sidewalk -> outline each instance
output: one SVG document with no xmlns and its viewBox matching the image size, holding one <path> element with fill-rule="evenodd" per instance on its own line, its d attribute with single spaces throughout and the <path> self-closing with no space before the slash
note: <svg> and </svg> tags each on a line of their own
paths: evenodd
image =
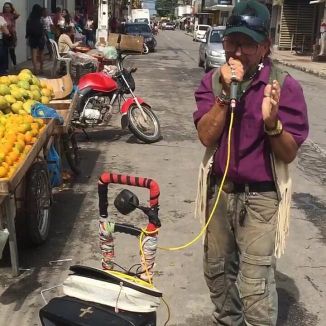
<svg viewBox="0 0 326 326">
<path fill-rule="evenodd" d="M 301 56 L 291 52 L 292 51 L 288 51 L 272 50 L 272 58 L 276 61 L 282 64 L 299 70 L 313 74 L 326 79 L 326 62 L 312 62 L 311 56 Z"/>
<path fill-rule="evenodd" d="M 39 75 L 38 76 L 38 77 L 45 78 L 51 78 L 51 72 L 53 65 L 53 60 L 50 60 L 46 54 L 44 61 L 43 70 L 43 74 Z M 33 70 L 32 60 L 28 60 L 21 63 L 17 64 L 16 69 L 15 69 L 12 67 L 9 68 L 8 73 L 9 74 L 18 74 L 21 69 L 28 69 Z M 58 66 L 59 68 L 59 63 Z"/>
</svg>

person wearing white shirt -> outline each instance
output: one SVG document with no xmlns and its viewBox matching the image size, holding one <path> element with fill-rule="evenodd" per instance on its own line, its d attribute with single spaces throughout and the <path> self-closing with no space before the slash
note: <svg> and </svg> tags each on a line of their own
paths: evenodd
<svg viewBox="0 0 326 326">
<path fill-rule="evenodd" d="M 46 44 L 50 57 L 51 60 L 53 56 L 53 55 L 50 41 L 48 40 L 56 38 L 54 36 L 54 25 L 51 16 L 48 15 L 48 11 L 47 8 L 43 8 L 42 14 L 41 21 L 43 25 L 46 36 Z"/>
</svg>

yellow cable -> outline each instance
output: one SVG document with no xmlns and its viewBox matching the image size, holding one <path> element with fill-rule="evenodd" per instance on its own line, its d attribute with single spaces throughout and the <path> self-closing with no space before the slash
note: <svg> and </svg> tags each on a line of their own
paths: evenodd
<svg viewBox="0 0 326 326">
<path fill-rule="evenodd" d="M 234 112 L 232 109 L 231 113 L 228 134 L 228 135 L 227 158 L 225 170 L 222 180 L 220 184 L 218 194 L 212 210 L 208 219 L 206 223 L 199 233 L 194 239 L 187 243 L 183 245 L 176 247 L 158 247 L 159 249 L 171 251 L 175 251 L 183 249 L 190 246 L 198 240 L 203 234 L 207 228 L 214 214 L 217 207 L 222 190 L 227 174 L 229 166 L 230 161 L 231 143 L 231 136 L 233 124 L 234 116 Z"/>
<path fill-rule="evenodd" d="M 187 243 L 183 245 L 176 247 L 158 247 L 159 249 L 171 251 L 175 251 L 183 249 L 189 247 L 199 239 L 200 239 L 203 234 L 207 228 L 216 210 L 220 197 L 222 190 L 227 174 L 229 168 L 231 148 L 231 138 L 234 116 L 234 112 L 232 108 L 230 119 L 228 135 L 227 157 L 225 170 L 220 184 L 218 194 L 212 210 L 208 219 L 206 223 L 199 233 L 194 239 Z M 153 234 L 158 232 L 158 229 L 150 232 L 143 229 L 142 228 L 142 232 L 139 238 L 139 246 L 142 259 L 144 262 L 146 276 L 148 277 L 148 283 L 152 286 L 152 281 L 148 269 L 145 258 L 144 252 L 142 246 L 142 241 L 144 234 Z"/>
</svg>

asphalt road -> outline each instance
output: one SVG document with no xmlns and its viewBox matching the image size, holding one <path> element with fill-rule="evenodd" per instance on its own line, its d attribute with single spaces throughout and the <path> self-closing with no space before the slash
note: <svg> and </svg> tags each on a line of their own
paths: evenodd
<svg viewBox="0 0 326 326">
<path fill-rule="evenodd" d="M 161 185 L 160 214 L 162 222 L 159 241 L 160 246 L 177 246 L 192 240 L 200 230 L 199 222 L 193 219 L 194 203 L 198 166 L 204 149 L 199 142 L 192 121 L 192 113 L 195 107 L 193 93 L 203 74 L 202 69 L 197 67 L 199 45 L 181 31 L 163 31 L 157 36 L 158 44 L 156 53 L 130 58 L 128 62 L 140 68 L 135 75 L 136 92 L 152 105 L 161 122 L 163 139 L 159 143 L 148 145 L 140 143 L 129 133 L 120 129 L 118 115 L 109 128 L 90 132 L 90 141 L 80 134 L 83 175 L 54 195 L 53 217 L 50 238 L 43 246 L 36 248 L 20 245 L 19 255 L 22 272 L 20 277 L 11 279 L 8 261 L 3 261 L 0 270 L 0 325 L 15 326 L 39 325 L 37 312 L 44 303 L 39 291 L 61 284 L 67 275 L 69 265 L 76 263 L 100 267 L 100 256 L 97 231 L 98 224 L 97 181 L 99 174 L 105 170 L 154 178 Z M 278 262 L 277 273 L 280 312 L 278 325 L 311 326 L 326 326 L 325 298 L 326 284 L 326 228 L 323 220 L 326 213 L 325 185 L 326 154 L 325 125 L 326 81 L 302 72 L 286 69 L 301 82 L 308 102 L 311 130 L 309 139 L 302 148 L 297 161 L 293 164 L 294 194 L 291 227 L 286 253 Z M 202 273 L 202 245 L 199 241 L 192 246 L 180 251 L 159 251 L 157 259 L 155 285 L 162 291 L 171 311 L 169 326 L 197 326 L 210 325 L 211 304 Z M 123 235 L 116 235 L 116 262 L 128 268 L 139 261 L 136 239 Z M 111 204 L 110 210 L 113 221 L 128 222 L 143 227 L 147 223 L 139 213 L 133 213 L 129 216 L 119 217 Z M 167 310 L 163 303 L 158 310 L 158 325 L 163 325 L 167 318 Z M 143 204 L 150 198 L 147 191 L 134 189 Z M 121 188 L 112 185 L 109 191 L 109 201 L 113 204 L 114 194 Z M 60 294 L 60 287 L 44 294 L 47 299 Z M 50 260 L 72 259 L 66 262 L 50 264 Z"/>
</svg>

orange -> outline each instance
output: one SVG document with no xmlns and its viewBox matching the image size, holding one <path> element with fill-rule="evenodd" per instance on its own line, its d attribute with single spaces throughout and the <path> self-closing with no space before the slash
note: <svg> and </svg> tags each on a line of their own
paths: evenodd
<svg viewBox="0 0 326 326">
<path fill-rule="evenodd" d="M 24 117 L 25 122 L 33 123 L 34 121 L 33 117 L 30 115 L 26 115 L 26 117 Z"/>
<path fill-rule="evenodd" d="M 15 150 L 13 150 L 13 151 L 8 154 L 8 155 L 12 160 L 12 165 L 17 161 L 19 156 L 19 152 Z"/>
<path fill-rule="evenodd" d="M 4 143 L 2 148 L 4 153 L 5 153 L 6 156 L 10 151 L 11 151 L 13 146 L 11 145 L 13 144 L 5 143 Z"/>
<path fill-rule="evenodd" d="M 34 136 L 31 141 L 32 144 L 34 144 L 37 140 L 36 136 L 35 138 Z"/>
<path fill-rule="evenodd" d="M 16 169 L 17 168 L 11 167 L 10 168 L 7 175 L 9 179 L 10 178 L 11 178 L 14 173 Z"/>
<path fill-rule="evenodd" d="M 24 153 L 28 153 L 31 149 L 32 147 L 33 146 L 29 144 L 27 145 L 26 145 L 24 149 Z"/>
<path fill-rule="evenodd" d="M 36 135 L 37 136 L 39 132 L 37 129 L 33 129 L 30 131 L 33 137 L 34 139 Z"/>
<path fill-rule="evenodd" d="M 23 151 L 25 147 L 25 142 L 23 140 L 20 140 L 16 141 L 16 142 L 14 146 L 16 146 L 14 147 L 18 149 L 19 153 L 23 152 Z"/>
<path fill-rule="evenodd" d="M 8 171 L 9 167 L 8 163 L 4 162 L 3 161 L 2 166 L 5 167 Z"/>
<path fill-rule="evenodd" d="M 23 162 L 25 160 L 26 156 L 24 153 L 22 154 L 21 154 L 17 162 L 19 164 Z"/>
<path fill-rule="evenodd" d="M 25 134 L 21 133 L 18 133 L 16 136 L 17 140 L 21 140 L 24 141 L 25 139 Z"/>
<path fill-rule="evenodd" d="M 24 137 L 25 143 L 29 144 L 31 141 L 33 136 L 31 132 L 32 131 L 29 131 L 25 133 Z"/>
<path fill-rule="evenodd" d="M 2 163 L 4 161 L 5 157 L 5 153 L 2 151 L 0 151 L 0 163 Z"/>
<path fill-rule="evenodd" d="M 13 160 L 9 154 L 8 154 L 5 159 L 5 161 L 8 165 L 9 167 L 12 166 L 13 162 Z"/>
<path fill-rule="evenodd" d="M 32 129 L 34 129 L 38 130 L 39 128 L 39 124 L 36 122 L 32 123 L 30 125 Z"/>
<path fill-rule="evenodd" d="M 1 166 L 0 167 L 0 178 L 4 178 L 7 174 L 7 169 L 5 167 Z"/>
<path fill-rule="evenodd" d="M 44 124 L 45 126 L 44 120 L 40 118 L 34 118 L 34 120 L 37 124 L 38 122 L 39 127 L 43 126 Z"/>
<path fill-rule="evenodd" d="M 17 137 L 16 138 L 16 134 L 11 132 L 12 133 L 7 133 L 6 135 L 6 139 L 9 143 L 13 143 L 15 142 Z"/>
</svg>

